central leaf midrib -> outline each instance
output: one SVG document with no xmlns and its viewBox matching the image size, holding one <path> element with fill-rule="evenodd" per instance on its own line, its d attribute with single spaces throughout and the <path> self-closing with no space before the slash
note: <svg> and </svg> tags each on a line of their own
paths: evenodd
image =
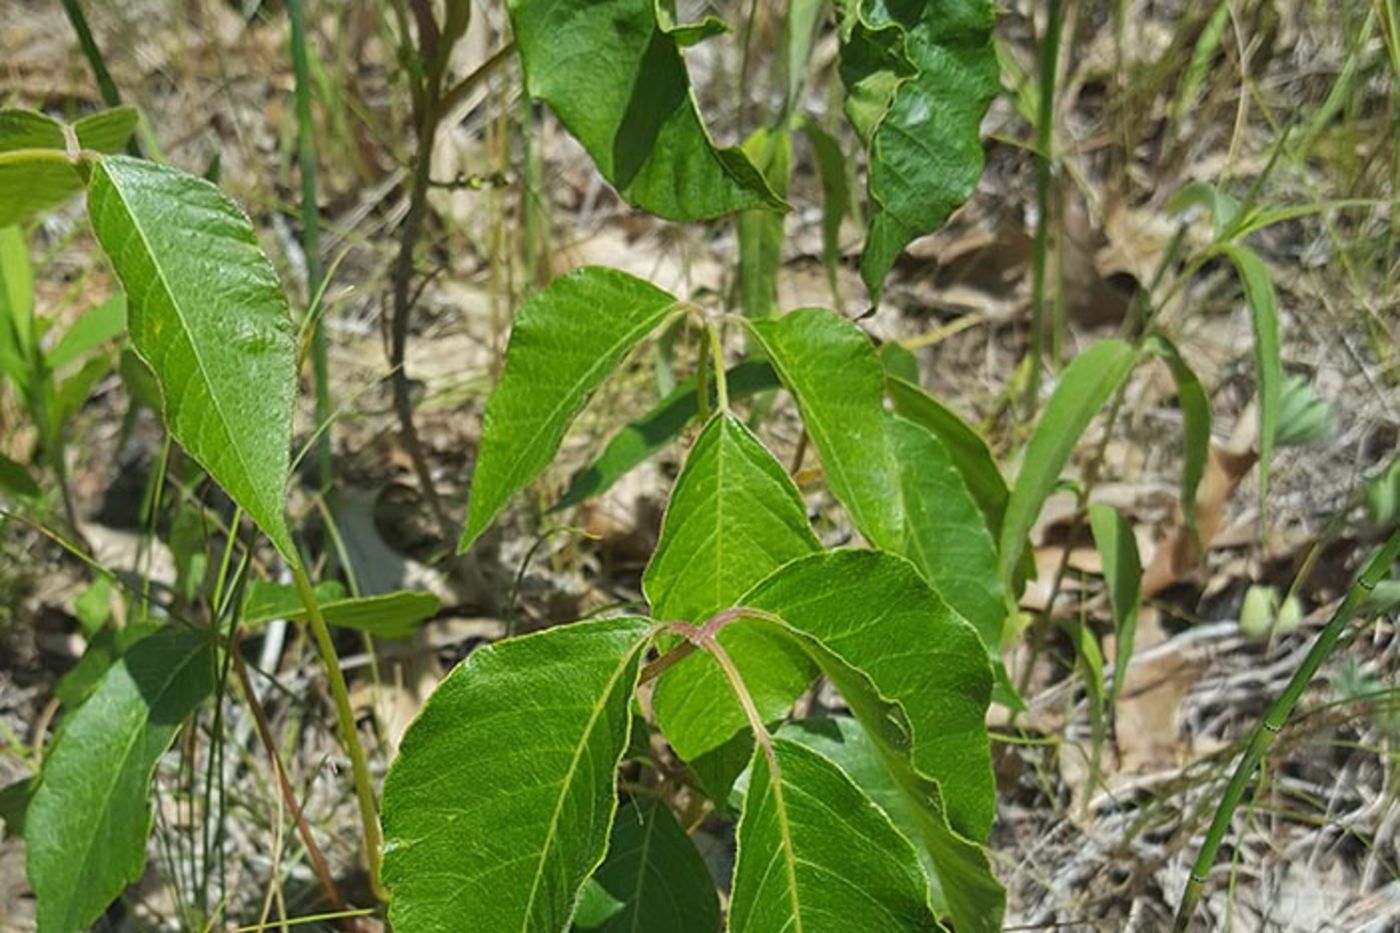
<svg viewBox="0 0 1400 933">
<path fill-rule="evenodd" d="M 522 916 L 521 933 L 529 933 L 531 916 L 548 856 L 554 844 L 565 801 L 581 760 L 583 751 L 587 746 L 603 710 L 623 673 L 631 666 L 633 658 L 643 642 L 639 641 L 624 654 L 594 706 L 585 725 L 581 740 L 576 746 L 568 769 L 560 785 L 560 790 L 548 827 Z"/>
<path fill-rule="evenodd" d="M 231 450 L 242 471 L 244 480 L 251 488 L 256 488 L 240 444 L 236 442 L 213 381 L 206 366 L 197 341 L 193 339 L 193 330 L 180 305 L 141 223 L 113 175 L 105 166 L 100 166 L 113 193 L 128 216 L 132 228 L 144 248 L 161 287 L 181 326 L 181 331 L 190 347 L 198 371 L 208 389 L 208 395 L 212 406 L 218 414 L 218 421 L 228 441 L 227 447 Z M 167 406 L 171 404 L 170 399 L 165 399 Z"/>
</svg>

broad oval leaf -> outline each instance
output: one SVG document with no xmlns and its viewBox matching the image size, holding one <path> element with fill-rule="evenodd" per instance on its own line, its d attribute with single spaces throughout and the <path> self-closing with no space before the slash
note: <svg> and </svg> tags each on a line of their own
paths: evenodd
<svg viewBox="0 0 1400 933">
<path fill-rule="evenodd" d="M 640 618 L 616 618 L 564 626 L 477 649 L 442 682 L 406 733 L 385 781 L 382 815 L 385 837 L 383 880 L 391 892 L 390 921 L 399 930 L 502 930 L 553 933 L 567 928 L 581 888 L 603 858 L 616 806 L 615 771 L 630 738 L 632 698 L 651 623 Z"/>
<path fill-rule="evenodd" d="M 1053 489 L 1081 436 L 1101 407 L 1124 382 L 1139 359 L 1138 352 L 1122 340 L 1110 339 L 1098 343 L 1077 356 L 1065 369 L 1026 447 L 1022 465 L 1008 502 L 1000 539 L 1000 554 L 1003 579 L 1010 580 L 1025 547 L 1027 537 L 1043 504 Z"/>
<path fill-rule="evenodd" d="M 902 550 L 903 519 L 900 507 L 898 467 L 885 423 L 883 404 L 884 381 L 880 360 L 868 337 L 857 325 L 823 308 L 794 311 L 778 319 L 750 322 L 751 331 L 757 336 L 782 382 L 795 398 L 808 433 L 820 455 L 830 489 L 850 513 L 858 529 L 872 545 L 898 552 Z"/>
<path fill-rule="evenodd" d="M 888 422 L 900 466 L 907 556 L 940 595 L 957 612 L 972 623 L 990 656 L 999 659 L 1003 626 L 1008 608 L 999 572 L 996 546 L 984 518 L 946 447 L 933 433 L 896 415 L 888 415 Z"/>
<path fill-rule="evenodd" d="M 869 151 L 869 231 L 861 258 L 862 279 L 876 296 L 897 256 L 912 240 L 935 229 L 973 193 L 984 164 L 979 125 L 999 87 L 997 59 L 991 36 L 995 15 L 990 0 L 950 0 L 936 3 L 890 4 L 864 0 L 841 0 L 841 76 L 848 89 L 847 114 Z"/>
<path fill-rule="evenodd" d="M 811 530 L 801 496 L 781 465 L 742 422 L 728 412 L 717 414 L 695 442 L 671 494 L 658 543 L 643 578 L 643 590 L 657 619 L 701 622 L 715 612 L 733 605 L 734 600 L 787 561 L 821 550 L 820 543 Z"/>
<path fill-rule="evenodd" d="M 698 392 L 692 376 L 681 383 L 652 409 L 618 433 L 594 462 L 574 476 L 568 488 L 552 509 L 558 510 L 604 493 L 622 476 L 673 441 L 694 421 L 698 412 Z M 732 402 L 771 389 L 779 388 L 781 384 L 769 364 L 760 360 L 745 360 L 726 371 L 727 391 Z M 707 386 L 711 405 L 717 400 L 713 379 Z"/>
<path fill-rule="evenodd" d="M 39 787 L 27 811 L 28 875 L 38 899 L 39 929 L 66 932 L 88 929 L 112 900 L 143 874 L 146 858 L 146 841 L 152 818 L 147 795 L 157 759 L 170 745 L 184 720 L 214 687 L 214 649 L 207 633 L 172 626 L 137 643 L 104 675 L 95 693 L 66 723 L 42 770 Z"/>
<path fill-rule="evenodd" d="M 508 8 L 530 96 L 547 102 L 570 132 L 581 142 L 601 172 L 627 202 L 670 220 L 701 220 L 751 208 L 781 209 L 784 203 L 769 190 L 759 172 L 738 149 L 716 147 L 703 127 L 677 40 L 697 38 L 690 26 L 671 32 L 659 21 L 657 0 L 596 0 L 590 3 L 561 5 L 550 0 L 510 0 Z"/>
<path fill-rule="evenodd" d="M 915 735 L 916 766 L 943 786 L 951 825 L 970 839 L 984 839 L 995 809 L 985 717 L 993 681 L 986 651 L 972 627 L 948 607 L 905 559 L 877 551 L 846 550 L 808 556 L 789 563 L 737 600 L 736 605 L 774 613 L 793 629 L 812 638 L 837 659 L 866 676 L 883 697 L 906 708 Z M 696 653 L 660 676 L 652 702 L 659 721 L 668 722 L 666 737 L 681 757 L 688 760 L 721 745 L 748 722 L 718 666 L 706 655 Z M 758 625 L 729 625 L 717 636 L 742 674 L 760 714 L 769 720 L 782 717 L 815 677 L 817 667 L 804 650 L 780 632 Z"/>
<path fill-rule="evenodd" d="M 653 930 L 669 933 L 718 933 L 721 924 L 720 907 L 716 891 L 702 856 L 665 803 L 654 798 L 638 798 L 620 809 L 615 818 L 606 858 L 593 877 L 608 895 L 621 903 L 620 909 L 594 928 L 606 933 L 646 933 Z"/>
<path fill-rule="evenodd" d="M 912 844 L 894 828 L 886 814 L 835 764 L 807 747 L 780 737 L 771 738 L 771 757 L 762 746 L 756 750 L 737 836 L 737 854 L 730 909 L 730 930 L 734 933 L 781 933 L 804 930 L 840 933 L 911 933 L 941 929 L 931 909 L 928 886 Z"/>
<path fill-rule="evenodd" d="M 296 377 L 294 335 L 286 298 L 244 212 L 211 183 L 155 163 L 115 155 L 92 165 L 88 205 L 93 227 L 128 296 L 128 324 L 132 345 L 160 384 L 166 425 L 175 439 L 222 486 L 288 559 L 296 559 L 284 512 Z"/>
<path fill-rule="evenodd" d="M 549 465 L 570 423 L 596 388 L 629 350 L 655 329 L 678 304 L 674 296 L 638 278 L 616 270 L 589 267 L 561 277 L 531 297 L 519 311 L 510 337 L 503 376 L 486 404 L 480 449 L 471 486 L 467 521 L 458 548 L 464 553 L 515 493 Z"/>
</svg>

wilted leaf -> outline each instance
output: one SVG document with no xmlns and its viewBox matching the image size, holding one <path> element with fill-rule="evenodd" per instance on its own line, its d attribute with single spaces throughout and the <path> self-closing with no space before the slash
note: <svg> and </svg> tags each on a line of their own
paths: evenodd
<svg viewBox="0 0 1400 933">
<path fill-rule="evenodd" d="M 715 147 L 697 110 L 678 39 L 696 40 L 711 32 L 708 27 L 675 35 L 659 20 L 657 0 L 614 0 L 562 6 L 549 0 L 510 0 L 508 7 L 529 94 L 548 103 L 565 126 L 581 142 L 602 173 L 627 202 L 670 220 L 701 220 L 761 206 L 780 210 L 782 203 L 767 187 L 760 173 L 739 150 Z"/>
<path fill-rule="evenodd" d="M 897 256 L 912 239 L 933 231 L 973 193 L 984 163 L 979 131 L 982 118 L 999 89 L 997 60 L 991 36 L 995 10 L 988 0 L 952 0 L 948 2 L 894 5 L 861 0 L 842 0 L 841 8 L 841 77 L 848 90 L 846 113 L 869 152 L 869 231 L 861 259 L 861 274 L 869 290 L 877 295 Z"/>
</svg>

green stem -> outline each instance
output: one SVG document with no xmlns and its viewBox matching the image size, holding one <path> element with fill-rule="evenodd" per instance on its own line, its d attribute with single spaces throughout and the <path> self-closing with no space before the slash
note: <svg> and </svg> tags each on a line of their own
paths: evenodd
<svg viewBox="0 0 1400 933">
<path fill-rule="evenodd" d="M 307 274 L 307 294 L 314 308 L 315 298 L 320 292 L 323 280 L 319 240 L 319 215 L 316 193 L 316 149 L 311 104 L 311 85 L 304 19 L 301 0 L 288 0 L 287 7 L 291 29 L 291 48 L 295 81 L 295 98 L 298 126 L 298 145 L 301 181 L 302 244 Z M 315 390 L 315 419 L 317 425 L 327 425 L 316 440 L 319 486 L 323 495 L 330 491 L 333 479 L 330 430 L 327 422 L 332 411 L 328 380 L 328 364 L 324 330 L 318 317 L 312 322 L 311 349 Z"/>
<path fill-rule="evenodd" d="M 291 570 L 295 586 L 306 610 L 309 624 L 326 668 L 340 733 L 350 759 L 363 828 L 366 859 L 372 891 L 381 902 L 387 901 L 388 895 L 381 885 L 379 865 L 380 861 L 381 835 L 377 811 L 366 756 L 359 739 L 346 683 L 328 627 L 323 617 L 305 570 L 299 561 L 292 564 Z"/>
<path fill-rule="evenodd" d="M 107 68 L 101 52 L 92 34 L 79 0 L 61 0 L 65 12 L 77 36 L 84 55 L 92 69 L 105 105 L 110 108 L 119 107 L 122 103 L 121 96 Z M 127 153 L 138 158 L 142 155 L 139 146 L 133 137 L 127 144 Z"/>
<path fill-rule="evenodd" d="M 1390 537 L 1349 590 L 1280 695 L 1254 730 L 1222 797 L 1192 870 L 1175 918 L 1174 929 L 1179 933 L 1186 930 L 1200 900 L 1209 871 L 1214 863 L 1232 818 L 1255 771 L 1274 740 L 1286 723 L 1294 707 L 1321 665 L 1332 652 L 1339 638 L 1365 598 L 1387 574 L 1400 552 L 1400 530 Z"/>
<path fill-rule="evenodd" d="M 723 345 L 722 336 L 718 326 L 707 324 L 706 329 L 711 352 L 716 390 L 718 409 L 724 413 L 728 413 L 730 408 L 726 374 L 724 368 Z"/>
</svg>

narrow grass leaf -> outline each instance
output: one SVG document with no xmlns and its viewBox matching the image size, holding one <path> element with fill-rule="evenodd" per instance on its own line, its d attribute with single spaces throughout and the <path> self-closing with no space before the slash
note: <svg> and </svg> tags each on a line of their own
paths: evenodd
<svg viewBox="0 0 1400 933">
<path fill-rule="evenodd" d="M 1259 500 L 1262 510 L 1267 499 L 1272 457 L 1281 404 L 1283 373 L 1279 330 L 1274 289 L 1267 268 L 1254 251 L 1240 244 L 1224 243 L 1216 248 L 1236 266 L 1250 311 L 1253 330 L 1257 389 L 1259 476 Z"/>
<path fill-rule="evenodd" d="M 777 460 L 739 419 L 726 412 L 715 415 L 692 447 L 672 493 L 662 525 L 659 541 L 641 582 L 654 618 L 700 623 L 714 613 L 733 605 L 734 600 L 786 562 L 822 549 L 809 525 L 805 507 L 797 488 Z"/>
<path fill-rule="evenodd" d="M 126 329 L 126 300 L 124 295 L 118 294 L 90 308 L 75 321 L 46 355 L 45 362 L 51 369 L 57 369 L 80 358 L 105 343 L 121 336 Z"/>
<path fill-rule="evenodd" d="M 643 933 L 650 930 L 671 933 L 719 933 L 721 922 L 719 899 L 703 858 L 664 802 L 648 796 L 634 800 L 619 810 L 614 821 L 606 858 L 593 877 L 609 897 L 622 902 L 619 910 L 594 928 L 606 933 Z"/>
<path fill-rule="evenodd" d="M 737 858 L 732 889 L 729 929 L 734 933 L 785 933 L 789 931 L 845 931 L 865 933 L 919 933 L 941 929 L 930 906 L 928 886 L 912 844 L 896 830 L 885 813 L 834 763 L 802 744 L 774 737 L 771 760 L 760 747 L 755 753 L 744 810 L 737 832 Z"/>
<path fill-rule="evenodd" d="M 1023 456 L 1023 463 L 1008 501 L 1000 539 L 1000 555 L 1003 580 L 1010 580 L 1025 548 L 1027 537 L 1045 501 L 1057 482 L 1081 436 L 1102 406 L 1126 379 L 1139 359 L 1138 353 L 1124 341 L 1113 339 L 1099 342 L 1075 358 L 1065 369 L 1057 386 L 1036 426 Z"/>
<path fill-rule="evenodd" d="M 563 6 L 548 0 L 511 0 L 507 5 L 524 68 L 526 88 L 532 97 L 545 101 L 591 156 L 602 174 L 628 203 L 670 220 L 703 220 L 751 208 L 781 209 L 783 204 L 740 149 L 715 147 L 701 119 L 680 50 L 683 39 L 687 44 L 713 32 L 712 27 L 679 27 L 659 20 L 657 0 L 612 0 Z"/>
<path fill-rule="evenodd" d="M 769 317 L 777 311 L 777 277 L 781 264 L 784 239 L 784 215 L 771 210 L 757 209 L 742 212 L 738 218 L 739 257 L 738 282 L 740 306 L 744 314 L 751 318 Z M 786 197 L 792 168 L 791 135 L 786 128 L 771 130 L 760 127 L 744 142 L 743 150 L 763 174 L 771 189 L 781 197 Z"/>
<path fill-rule="evenodd" d="M 94 230 L 125 289 L 131 345 L 153 372 L 162 392 L 165 422 L 172 435 L 253 519 L 283 555 L 294 560 L 295 551 L 284 515 L 296 380 L 294 333 L 286 300 L 272 266 L 260 248 L 248 218 L 235 203 L 208 182 L 164 166 L 115 155 L 93 166 L 88 207 Z"/>
<path fill-rule="evenodd" d="M 1090 525 L 1101 562 L 1112 610 L 1116 647 L 1114 669 L 1114 680 L 1107 704 L 1113 708 L 1121 691 L 1133 651 L 1141 591 L 1142 567 L 1131 525 L 1117 510 L 1108 505 L 1096 504 L 1090 507 Z"/>
<path fill-rule="evenodd" d="M 91 699 L 66 722 L 59 738 L 46 760 L 37 790 L 27 812 L 28 875 L 38 900 L 38 929 L 65 932 L 89 929 L 112 900 L 143 875 L 152 816 L 148 796 L 156 760 L 170 745 L 184 720 L 213 689 L 215 649 L 206 633 L 171 626 L 135 645 L 102 679 Z"/>
<path fill-rule="evenodd" d="M 441 605 L 437 596 L 419 591 L 401 591 L 357 597 L 346 597 L 338 583 L 317 585 L 315 592 L 324 619 L 330 625 L 357 630 L 376 637 L 394 639 L 407 638 L 422 623 L 436 614 Z M 295 588 L 287 585 L 256 581 L 247 588 L 241 619 L 245 626 L 255 626 L 277 618 L 300 622 L 306 621 L 306 610 Z"/>
<path fill-rule="evenodd" d="M 389 921 L 399 930 L 494 930 L 551 933 L 567 929 L 582 887 L 603 859 L 616 807 L 616 768 L 628 742 L 633 694 L 651 623 L 639 618 L 615 618 L 560 627 L 477 649 L 441 683 L 405 735 L 385 782 L 382 816 L 385 836 L 383 879 L 391 894 Z"/>
<path fill-rule="evenodd" d="M 1175 345 L 1164 335 L 1155 332 L 1148 337 L 1145 345 L 1165 361 L 1171 372 L 1177 389 L 1178 403 L 1183 417 L 1183 461 L 1181 507 L 1183 517 L 1192 535 L 1196 536 L 1196 498 L 1209 456 L 1212 416 L 1209 398 L 1201 382 Z"/>
<path fill-rule="evenodd" d="M 754 321 L 750 325 L 782 381 L 797 402 L 806 429 L 820 455 L 830 490 L 849 512 L 857 528 L 872 545 L 899 552 L 902 548 L 903 524 L 899 495 L 899 470 L 884 419 L 884 379 L 880 359 L 866 334 L 856 324 L 822 308 L 795 311 L 775 320 Z"/>
<path fill-rule="evenodd" d="M 472 481 L 467 522 L 457 549 L 464 553 L 510 499 L 550 464 L 570 423 L 593 392 L 630 349 L 652 332 L 677 305 L 675 297 L 637 278 L 616 270 L 587 267 L 556 279 L 530 298 L 519 311 L 510 337 L 504 371 L 487 404 L 478 459 Z"/>
</svg>

